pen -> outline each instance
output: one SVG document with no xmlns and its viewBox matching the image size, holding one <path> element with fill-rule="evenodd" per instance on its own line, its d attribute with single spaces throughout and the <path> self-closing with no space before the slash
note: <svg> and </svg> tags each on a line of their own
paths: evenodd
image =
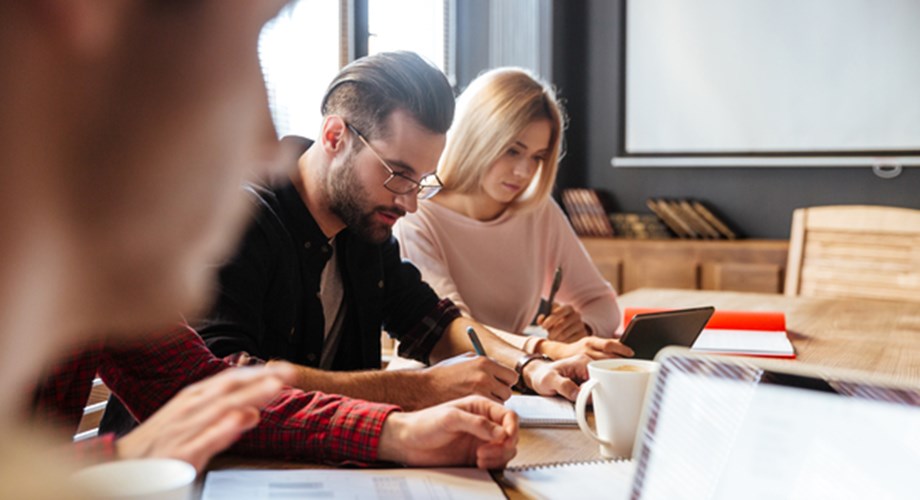
<svg viewBox="0 0 920 500">
<path fill-rule="evenodd" d="M 484 349 L 477 334 L 472 326 L 468 326 L 466 331 L 470 338 L 472 344 L 477 355 L 482 356 L 487 356 Z"/>
<path fill-rule="evenodd" d="M 544 314 L 548 315 L 551 313 L 554 300 L 556 294 L 561 284 L 562 274 L 562 267 L 558 266 L 555 271 L 553 280 L 545 311 Z"/>
</svg>

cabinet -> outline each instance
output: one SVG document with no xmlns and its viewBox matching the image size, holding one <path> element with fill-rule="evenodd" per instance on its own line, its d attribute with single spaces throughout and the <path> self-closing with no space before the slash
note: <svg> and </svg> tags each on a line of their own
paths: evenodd
<svg viewBox="0 0 920 500">
<path fill-rule="evenodd" d="M 788 240 L 646 240 L 582 237 L 581 241 L 601 273 L 620 294 L 645 287 L 740 291 L 778 293 L 782 292 L 788 248 Z"/>
</svg>

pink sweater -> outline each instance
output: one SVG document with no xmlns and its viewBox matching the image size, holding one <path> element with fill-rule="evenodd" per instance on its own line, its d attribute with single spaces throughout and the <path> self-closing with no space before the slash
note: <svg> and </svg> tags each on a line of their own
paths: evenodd
<svg viewBox="0 0 920 500">
<path fill-rule="evenodd" d="M 581 313 L 583 320 L 597 336 L 612 337 L 618 325 L 620 315 L 614 291 L 598 272 L 559 206 L 551 199 L 528 212 L 507 211 L 495 220 L 483 222 L 470 218 L 430 201 L 420 201 L 418 211 L 405 217 L 396 225 L 395 233 L 400 243 L 402 256 L 411 261 L 421 270 L 423 277 L 440 296 L 450 298 L 465 313 L 482 323 L 508 332 L 519 333 L 535 318 L 541 297 L 548 297 L 555 268 L 562 265 L 563 279 L 555 300 L 562 304 L 570 304 Z"/>
</svg>

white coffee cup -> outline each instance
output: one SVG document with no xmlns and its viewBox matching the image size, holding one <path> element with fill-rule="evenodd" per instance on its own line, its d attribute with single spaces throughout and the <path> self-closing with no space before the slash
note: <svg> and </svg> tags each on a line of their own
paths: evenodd
<svg viewBox="0 0 920 500">
<path fill-rule="evenodd" d="M 183 461 L 172 459 L 157 459 L 150 458 L 115 461 L 92 466 L 77 472 L 73 477 L 79 487 L 90 494 L 93 498 L 127 500 L 190 500 L 193 489 L 193 484 L 197 474 L 193 466 Z"/>
<path fill-rule="evenodd" d="M 588 363 L 589 380 L 582 385 L 575 404 L 578 425 L 583 432 L 600 443 L 600 454 L 608 458 L 631 457 L 639 420 L 649 383 L 658 369 L 658 363 L 652 361 L 628 359 L 606 359 Z M 588 398 L 592 393 L 595 421 L 597 432 L 590 428 L 585 415 L 585 409 Z"/>
</svg>

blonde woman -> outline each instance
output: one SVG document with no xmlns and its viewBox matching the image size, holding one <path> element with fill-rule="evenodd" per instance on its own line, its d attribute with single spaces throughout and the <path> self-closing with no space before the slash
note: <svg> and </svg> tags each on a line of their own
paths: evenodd
<svg viewBox="0 0 920 500">
<path fill-rule="evenodd" d="M 406 216 L 395 228 L 403 257 L 412 261 L 440 296 L 452 299 L 465 313 L 495 329 L 505 339 L 528 352 L 543 353 L 555 359 L 583 353 L 595 358 L 610 357 L 624 348 L 612 339 L 620 318 L 615 292 L 597 271 L 558 205 L 550 198 L 562 147 L 564 115 L 552 89 L 523 69 L 501 68 L 480 75 L 458 99 L 457 112 L 437 173 L 444 187 L 433 199 L 420 201 L 417 212 Z M 549 296 L 556 267 L 563 268 L 563 278 L 549 315 L 537 315 L 541 299 Z M 548 333 L 548 340 L 522 334 L 535 317 Z"/>
</svg>

